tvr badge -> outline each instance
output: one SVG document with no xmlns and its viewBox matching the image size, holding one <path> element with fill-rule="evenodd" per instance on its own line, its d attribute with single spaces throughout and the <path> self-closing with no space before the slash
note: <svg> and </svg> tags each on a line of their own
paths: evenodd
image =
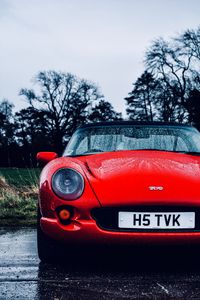
<svg viewBox="0 0 200 300">
<path fill-rule="evenodd" d="M 149 186 L 149 190 L 152 191 L 160 191 L 164 190 L 164 187 L 162 186 Z"/>
</svg>

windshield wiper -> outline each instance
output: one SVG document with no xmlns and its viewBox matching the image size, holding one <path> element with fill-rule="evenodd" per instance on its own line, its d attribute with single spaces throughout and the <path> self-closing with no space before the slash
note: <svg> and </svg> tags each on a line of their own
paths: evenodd
<svg viewBox="0 0 200 300">
<path fill-rule="evenodd" d="M 192 155 L 195 155 L 200 156 L 200 152 L 194 151 L 179 151 L 171 150 L 167 150 L 161 149 L 163 150 L 159 149 L 154 149 L 150 148 L 152 149 L 136 149 L 139 150 L 146 150 L 150 151 L 148 150 L 157 151 L 171 152 L 174 153 L 172 152 L 177 153 Z"/>
<path fill-rule="evenodd" d="M 95 153 L 89 153 L 77 154 L 65 155 L 68 157 L 75 157 L 86 156 L 98 154 L 97 152 Z M 101 153 L 100 151 L 99 153 Z"/>
<path fill-rule="evenodd" d="M 175 151 L 183 154 L 194 155 L 200 156 L 200 152 L 192 151 Z"/>
<path fill-rule="evenodd" d="M 169 150 L 162 149 L 150 148 L 146 148 L 142 149 L 132 149 L 129 151 L 156 151 L 171 152 L 175 152 L 177 151 Z"/>
</svg>

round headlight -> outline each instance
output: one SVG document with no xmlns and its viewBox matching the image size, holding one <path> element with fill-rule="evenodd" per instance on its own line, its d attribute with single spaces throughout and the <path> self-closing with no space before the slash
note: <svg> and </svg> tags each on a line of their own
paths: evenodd
<svg viewBox="0 0 200 300">
<path fill-rule="evenodd" d="M 64 169 L 60 169 L 55 173 L 54 174 L 52 178 L 52 188 L 56 195 L 60 197 L 61 198 L 68 200 L 74 200 L 78 198 L 82 195 L 84 188 L 84 180 L 82 175 L 76 171 L 72 169 L 68 168 L 62 168 Z"/>
</svg>

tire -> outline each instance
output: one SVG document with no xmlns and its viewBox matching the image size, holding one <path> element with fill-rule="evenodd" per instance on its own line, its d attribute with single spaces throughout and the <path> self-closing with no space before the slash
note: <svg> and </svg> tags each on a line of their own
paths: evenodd
<svg viewBox="0 0 200 300">
<path fill-rule="evenodd" d="M 64 252 L 66 256 L 65 246 L 60 243 L 52 239 L 42 232 L 44 231 L 41 230 L 40 223 L 41 215 L 39 207 L 38 208 L 37 228 L 37 239 L 38 255 L 41 262 L 46 262 L 50 263 L 57 262 L 63 258 L 64 254 Z"/>
</svg>

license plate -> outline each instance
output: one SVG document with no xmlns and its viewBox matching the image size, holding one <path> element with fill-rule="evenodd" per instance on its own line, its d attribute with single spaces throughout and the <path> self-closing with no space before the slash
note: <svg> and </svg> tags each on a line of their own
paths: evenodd
<svg viewBox="0 0 200 300">
<path fill-rule="evenodd" d="M 129 229 L 133 228 L 138 229 L 190 229 L 195 228 L 195 213 L 193 212 L 119 212 L 118 217 L 118 224 L 119 228 L 125 228 Z"/>
</svg>

